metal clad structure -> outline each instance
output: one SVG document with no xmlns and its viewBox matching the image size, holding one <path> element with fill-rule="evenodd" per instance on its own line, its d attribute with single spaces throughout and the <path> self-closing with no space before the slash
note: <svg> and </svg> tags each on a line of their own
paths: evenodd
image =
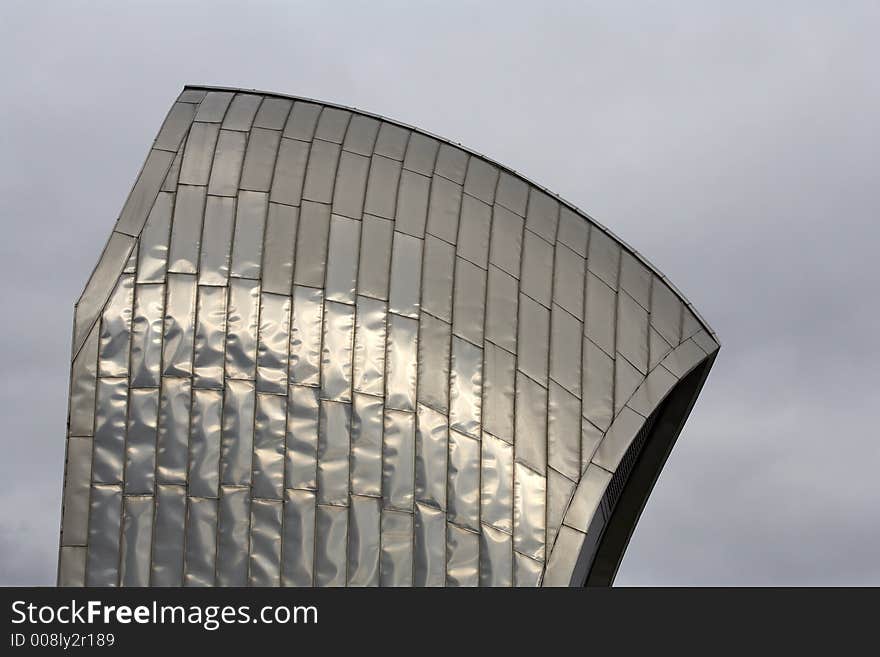
<svg viewBox="0 0 880 657">
<path fill-rule="evenodd" d="M 75 309 L 58 583 L 62 585 L 250 586 L 560 586 L 611 583 L 639 513 L 720 348 L 714 333 L 662 274 L 602 226 L 553 194 L 472 151 L 381 117 L 315 101 L 251 91 L 187 87 L 172 106 Z"/>
</svg>

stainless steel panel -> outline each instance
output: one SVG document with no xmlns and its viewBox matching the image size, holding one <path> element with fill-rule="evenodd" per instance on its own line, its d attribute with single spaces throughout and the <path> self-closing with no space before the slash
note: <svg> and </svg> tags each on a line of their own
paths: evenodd
<svg viewBox="0 0 880 657">
<path fill-rule="evenodd" d="M 222 122 L 234 93 L 222 91 L 211 91 L 206 94 L 204 99 L 200 104 L 195 117 L 195 121 L 213 122 L 218 123 Z"/>
<path fill-rule="evenodd" d="M 611 480 L 612 474 L 594 464 L 590 464 L 581 478 L 564 519 L 565 524 L 586 533 L 589 528 L 594 514 L 599 505 L 607 487 Z"/>
<path fill-rule="evenodd" d="M 325 140 L 336 143 L 342 143 L 351 117 L 351 112 L 337 108 L 326 106 L 322 109 L 315 133 L 315 139 Z"/>
<path fill-rule="evenodd" d="M 613 289 L 617 290 L 620 254 L 621 250 L 619 245 L 603 231 L 595 228 L 591 231 L 587 262 L 588 270 L 597 276 Z"/>
<path fill-rule="evenodd" d="M 246 278 L 259 278 L 261 272 L 263 237 L 268 205 L 268 195 L 262 192 L 242 191 L 238 195 L 230 272 L 232 276 Z"/>
<path fill-rule="evenodd" d="M 424 312 L 420 320 L 418 380 L 418 397 L 420 401 L 444 412 L 449 408 L 450 344 L 451 328 L 449 324 Z"/>
<path fill-rule="evenodd" d="M 540 586 L 543 569 L 543 563 L 523 555 L 514 550 L 514 586 L 519 587 L 535 587 Z"/>
<path fill-rule="evenodd" d="M 92 459 L 92 440 L 87 437 L 73 437 L 68 438 L 64 493 L 61 545 L 85 545 L 87 540 L 89 513 L 89 500 Z"/>
<path fill-rule="evenodd" d="M 520 293 L 519 300 L 518 337 L 519 352 L 518 357 L 518 369 L 542 384 L 546 385 L 548 375 L 550 331 L 550 311 L 526 295 Z"/>
<path fill-rule="evenodd" d="M 453 337 L 451 350 L 449 408 L 450 427 L 475 437 L 479 437 L 481 428 L 482 392 L 482 372 L 483 350 L 457 337 Z"/>
<path fill-rule="evenodd" d="M 522 292 L 549 309 L 551 303 L 554 262 L 554 247 L 529 230 L 525 230 L 523 236 L 522 275 L 520 280 Z"/>
<path fill-rule="evenodd" d="M 197 281 L 195 276 L 183 274 L 168 274 L 167 293 L 164 320 L 163 355 L 163 376 L 190 376 L 192 372 Z"/>
<path fill-rule="evenodd" d="M 449 431 L 448 487 L 448 498 L 447 503 L 448 519 L 452 522 L 479 532 L 480 514 L 480 440 L 466 436 L 456 431 Z"/>
<path fill-rule="evenodd" d="M 252 456 L 254 441 L 255 392 L 253 383 L 246 381 L 227 380 L 223 408 L 223 424 L 221 446 L 220 475 L 222 484 L 249 486 L 252 480 Z"/>
<path fill-rule="evenodd" d="M 125 496 L 124 501 L 123 521 L 122 528 L 119 583 L 122 586 L 135 586 L 142 587 L 149 586 L 151 559 L 151 549 L 153 510 L 153 497 Z"/>
<path fill-rule="evenodd" d="M 604 432 L 593 424 L 588 420 L 584 418 L 581 423 L 581 473 L 585 470 L 589 464 L 594 454 L 596 449 L 604 436 Z"/>
<path fill-rule="evenodd" d="M 320 105 L 310 103 L 301 101 L 297 101 L 294 105 L 284 129 L 284 137 L 306 141 L 311 141 L 313 137 L 318 119 L 322 109 Z"/>
<path fill-rule="evenodd" d="M 641 384 L 627 404 L 632 409 L 647 418 L 679 380 L 662 366 L 651 371 Z"/>
<path fill-rule="evenodd" d="M 282 138 L 279 147 L 270 196 L 270 201 L 296 206 L 300 205 L 307 164 L 311 147 L 309 143 L 290 139 Z"/>
<path fill-rule="evenodd" d="M 156 475 L 159 483 L 185 484 L 187 480 L 188 443 L 190 426 L 191 394 L 191 384 L 189 379 L 165 377 L 162 381 L 160 400 L 156 460 Z"/>
<path fill-rule="evenodd" d="M 557 236 L 558 242 L 562 243 L 579 255 L 585 258 L 587 254 L 588 241 L 590 225 L 583 217 L 577 214 L 568 207 L 562 206 L 560 210 L 560 216 Z"/>
<path fill-rule="evenodd" d="M 351 404 L 322 400 L 320 414 L 320 428 L 318 440 L 318 463 L 317 474 L 318 504 L 348 505 L 349 489 L 349 455 L 351 443 Z"/>
<path fill-rule="evenodd" d="M 111 236 L 98 263 L 77 303 L 75 311 L 74 334 L 74 353 L 81 347 L 93 323 L 100 313 L 103 306 L 110 294 L 135 244 L 135 240 L 127 236 L 114 232 Z"/>
<path fill-rule="evenodd" d="M 464 182 L 469 155 L 464 151 L 449 144 L 445 143 L 441 143 L 435 166 L 435 170 L 436 174 L 441 176 L 460 185 Z"/>
<path fill-rule="evenodd" d="M 291 296 L 263 293 L 261 297 L 259 341 L 257 353 L 257 391 L 268 392 L 285 395 L 287 391 L 290 331 Z"/>
<path fill-rule="evenodd" d="M 517 462 L 514 466 L 514 512 L 513 517 L 514 529 L 513 533 L 515 549 L 523 554 L 535 559 L 544 560 L 545 550 L 546 477 L 532 470 L 524 464 Z"/>
<path fill-rule="evenodd" d="M 415 496 L 417 500 L 445 510 L 447 503 L 447 471 L 449 434 L 447 424 L 447 417 L 435 410 L 420 404 L 418 408 L 415 450 Z"/>
<path fill-rule="evenodd" d="M 104 377 L 120 377 L 128 375 L 131 322 L 133 309 L 133 291 L 134 275 L 127 274 L 121 276 L 102 313 L 100 324 L 100 339 L 98 357 L 98 375 Z"/>
<path fill-rule="evenodd" d="M 168 248 L 175 195 L 167 192 L 160 192 L 150 212 L 138 242 L 137 282 L 142 283 L 150 282 L 155 283 L 163 283 L 167 266 Z"/>
<path fill-rule="evenodd" d="M 293 260 L 299 215 L 299 209 L 288 206 L 270 202 L 268 213 L 263 251 L 262 284 L 262 291 L 286 295 L 291 293 L 293 270 Z"/>
<path fill-rule="evenodd" d="M 398 184 L 401 171 L 401 162 L 377 155 L 372 156 L 364 207 L 364 212 L 390 219 L 395 217 Z"/>
<path fill-rule="evenodd" d="M 312 145 L 307 165 L 304 185 L 302 195 L 303 199 L 325 204 L 331 204 L 333 195 L 333 189 L 340 152 L 340 145 L 325 141 L 315 140 Z"/>
<path fill-rule="evenodd" d="M 495 202 L 499 205 L 522 217 L 526 215 L 526 207 L 528 199 L 529 187 L 527 183 L 521 179 L 509 173 L 501 171 L 498 181 Z"/>
<path fill-rule="evenodd" d="M 183 153 L 180 172 L 178 180 L 180 184 L 189 185 L 199 185 L 204 186 L 208 184 L 216 144 L 219 134 L 219 127 L 216 123 L 197 122 L 192 124 Z"/>
<path fill-rule="evenodd" d="M 182 159 L 182 151 L 178 150 L 166 175 L 160 189 L 163 192 L 175 192 L 177 187 L 180 170 Z"/>
<path fill-rule="evenodd" d="M 548 390 L 519 371 L 516 376 L 516 430 L 514 442 L 517 460 L 521 460 L 540 472 L 546 470 L 547 436 L 547 418 L 548 396 Z"/>
<path fill-rule="evenodd" d="M 447 587 L 474 587 L 479 585 L 479 534 L 448 523 L 447 528 Z"/>
<path fill-rule="evenodd" d="M 385 507 L 412 512 L 414 488 L 415 434 L 415 414 L 386 408 L 384 416 L 383 463 L 383 483 L 382 488 Z"/>
<path fill-rule="evenodd" d="M 207 285 L 222 286 L 227 284 L 229 275 L 229 266 L 232 249 L 232 241 L 234 218 L 235 199 L 231 197 L 208 196 L 206 200 L 204 223 L 202 230 L 202 241 L 199 268 L 199 285 Z"/>
<path fill-rule="evenodd" d="M 352 304 L 355 300 L 358 264 L 358 255 L 360 247 L 361 222 L 356 220 L 334 215 L 331 217 L 326 280 L 326 299 Z"/>
<path fill-rule="evenodd" d="M 213 388 L 222 388 L 224 371 L 226 332 L 227 304 L 227 287 L 198 286 L 197 321 L 194 340 L 193 383 L 194 387 Z"/>
<path fill-rule="evenodd" d="M 549 388 L 548 441 L 548 457 L 549 465 L 571 479 L 577 480 L 580 472 L 581 408 L 581 401 L 562 387 L 551 381 Z"/>
<path fill-rule="evenodd" d="M 341 401 L 351 401 L 354 324 L 355 307 L 349 305 L 327 301 L 325 305 L 321 368 L 321 393 L 323 398 Z"/>
<path fill-rule="evenodd" d="M 621 255 L 620 270 L 620 288 L 625 291 L 640 305 L 646 309 L 650 308 L 651 281 L 652 276 L 650 271 L 630 253 L 623 251 Z"/>
<path fill-rule="evenodd" d="M 181 586 L 184 554 L 185 498 L 186 490 L 184 486 L 172 485 L 158 485 L 156 493 L 156 509 L 154 523 L 151 586 Z"/>
<path fill-rule="evenodd" d="M 158 386 L 159 380 L 162 349 L 164 294 L 164 286 L 151 284 L 136 285 L 136 297 L 134 315 L 132 323 L 131 356 L 131 386 Z"/>
<path fill-rule="evenodd" d="M 387 587 L 412 586 L 413 581 L 413 514 L 393 511 L 383 510 L 381 521 L 381 548 L 380 571 L 380 586 Z"/>
<path fill-rule="evenodd" d="M 575 570 L 586 535 L 564 525 L 559 532 L 556 544 L 550 556 L 542 583 L 542 587 L 567 587 L 572 585 L 572 574 Z"/>
<path fill-rule="evenodd" d="M 206 197 L 206 189 L 202 186 L 179 186 L 177 190 L 171 232 L 168 271 L 172 272 L 193 274 L 198 272 L 199 256 L 203 217 L 205 211 Z"/>
<path fill-rule="evenodd" d="M 499 173 L 498 169 L 484 160 L 471 156 L 468 162 L 464 186 L 464 192 L 490 205 L 495 201 L 496 188 L 498 183 Z"/>
<path fill-rule="evenodd" d="M 705 353 L 691 338 L 677 347 L 664 359 L 662 364 L 674 375 L 679 378 L 683 378 L 691 369 L 706 357 Z"/>
<path fill-rule="evenodd" d="M 443 587 L 446 583 L 446 515 L 444 511 L 426 504 L 417 503 L 414 519 L 414 562 L 413 585 L 419 587 Z"/>
<path fill-rule="evenodd" d="M 387 300 L 388 294 L 390 262 L 394 222 L 367 215 L 363 219 L 358 281 L 358 294 L 364 295 L 378 299 Z"/>
<path fill-rule="evenodd" d="M 476 344 L 481 344 L 483 340 L 484 317 L 486 298 L 486 286 L 487 272 L 473 264 L 457 256 L 456 261 L 454 299 L 453 304 L 453 333 Z"/>
<path fill-rule="evenodd" d="M 514 428 L 515 356 L 487 342 L 484 351 L 482 419 L 484 429 L 507 442 L 513 442 Z"/>
<path fill-rule="evenodd" d="M 185 88 L 178 97 L 177 102 L 183 102 L 197 104 L 201 102 L 205 97 L 207 92 L 203 90 Z"/>
<path fill-rule="evenodd" d="M 403 170 L 401 174 L 396 211 L 395 230 L 420 238 L 424 237 L 427 215 L 431 178 L 414 172 Z"/>
<path fill-rule="evenodd" d="M 283 496 L 284 478 L 285 443 L 287 419 L 287 397 L 264 393 L 257 393 L 252 462 L 252 484 L 251 493 L 254 498 L 261 498 L 281 500 Z M 277 515 L 280 523 L 280 508 Z"/>
<path fill-rule="evenodd" d="M 608 471 L 614 472 L 630 444 L 644 423 L 645 419 L 634 411 L 624 406 L 606 433 L 605 437 L 600 443 L 593 457 L 593 462 Z"/>
<path fill-rule="evenodd" d="M 559 215 L 559 203 L 554 199 L 544 192 L 531 186 L 529 197 L 526 219 L 526 227 L 552 244 L 556 241 L 556 237 Z"/>
<path fill-rule="evenodd" d="M 653 370 L 673 349 L 651 325 L 649 328 L 649 369 Z"/>
<path fill-rule="evenodd" d="M 553 301 L 558 304 L 579 319 L 583 321 L 585 259 L 565 246 L 557 243 L 554 268 Z"/>
<path fill-rule="evenodd" d="M 604 430 L 610 425 L 613 413 L 614 361 L 602 350 L 586 338 L 583 343 L 583 415 L 600 428 Z"/>
<path fill-rule="evenodd" d="M 317 485 L 317 451 L 319 412 L 318 389 L 301 386 L 290 386 L 288 402 L 288 424 L 286 446 L 285 487 L 290 488 L 315 489 Z"/>
<path fill-rule="evenodd" d="M 225 115 L 223 122 L 223 128 L 230 130 L 246 131 L 250 130 L 255 115 L 263 97 L 257 95 L 237 93 L 233 99 Z"/>
<path fill-rule="evenodd" d="M 488 286 L 486 304 L 485 338 L 511 352 L 516 352 L 518 297 L 518 283 L 516 279 L 494 266 L 490 266 L 488 270 Z"/>
<path fill-rule="evenodd" d="M 422 296 L 421 303 L 424 310 L 447 322 L 452 322 L 452 292 L 455 261 L 455 247 L 437 238 L 427 235 L 424 241 L 424 249 L 422 275 Z"/>
<path fill-rule="evenodd" d="M 176 152 L 184 136 L 189 129 L 195 114 L 196 108 L 193 104 L 181 102 L 173 104 L 153 144 L 153 148 L 167 151 Z"/>
<path fill-rule="evenodd" d="M 254 128 L 265 128 L 273 130 L 281 130 L 285 127 L 293 102 L 288 99 L 280 98 L 264 97 L 253 123 Z"/>
<path fill-rule="evenodd" d="M 315 203 L 304 202 L 300 211 L 299 232 L 297 238 L 294 277 L 294 282 L 299 285 L 308 285 L 323 288 L 330 221 L 330 211 L 329 206 Z"/>
<path fill-rule="evenodd" d="M 375 146 L 375 153 L 389 158 L 402 161 L 406 152 L 410 131 L 404 128 L 388 123 L 382 122 Z"/>
<path fill-rule="evenodd" d="M 313 563 L 315 548 L 316 505 L 314 492 L 302 490 L 286 490 L 283 508 L 282 580 L 282 586 L 299 586 L 306 587 L 313 586 Z"/>
<path fill-rule="evenodd" d="M 403 165 L 405 169 L 419 173 L 428 176 L 432 175 L 439 145 L 436 139 L 414 132 L 412 132 L 408 143 Z"/>
<path fill-rule="evenodd" d="M 184 586 L 215 586 L 215 570 L 218 510 L 218 500 L 193 497 L 189 497 L 185 540 L 186 548 L 184 574 Z"/>
<path fill-rule="evenodd" d="M 457 247 L 457 254 L 484 269 L 487 267 L 488 261 L 489 242 L 492 213 L 492 207 L 465 193 L 462 199 L 461 214 Z"/>
<path fill-rule="evenodd" d="M 346 507 L 327 506 L 317 505 L 315 564 L 315 586 L 322 587 L 338 587 L 345 586 L 347 562 L 346 552 L 348 528 L 348 511 Z"/>
<path fill-rule="evenodd" d="M 512 535 L 484 525 L 481 529 L 479 551 L 480 555 L 479 572 L 479 586 L 484 587 L 510 587 L 513 583 L 513 556 Z"/>
<path fill-rule="evenodd" d="M 93 466 L 92 481 L 111 484 L 123 481 L 123 469 L 124 447 L 128 400 L 127 380 L 123 378 L 108 379 L 98 379 L 96 399 Z"/>
<path fill-rule="evenodd" d="M 274 168 L 281 135 L 280 131 L 255 128 L 250 133 L 244 160 L 240 185 L 241 189 L 268 192 L 271 186 L 274 172 Z"/>
<path fill-rule="evenodd" d="M 358 219 L 362 218 L 370 158 L 343 151 L 340 158 L 333 198 L 332 213 Z"/>
<path fill-rule="evenodd" d="M 122 494 L 121 485 L 94 484 L 91 491 L 88 554 L 86 569 L 86 586 L 118 586 L 118 565 L 119 561 L 122 507 Z"/>
<path fill-rule="evenodd" d="M 708 354 L 716 351 L 719 347 L 718 342 L 714 339 L 704 330 L 701 330 L 694 334 L 692 338 L 693 342 Z"/>
<path fill-rule="evenodd" d="M 291 318 L 290 369 L 289 375 L 291 382 L 309 385 L 318 385 L 319 381 L 321 350 L 321 340 L 323 320 L 323 290 L 295 285 L 293 289 L 292 312 Z"/>
<path fill-rule="evenodd" d="M 382 453 L 383 431 L 383 405 L 381 397 L 355 393 L 351 409 L 350 484 L 351 494 L 366 495 L 378 497 L 382 495 Z"/>
<path fill-rule="evenodd" d="M 69 426 L 69 435 L 93 436 L 97 369 L 97 355 L 99 339 L 99 326 L 95 324 L 86 340 L 73 362 L 71 370 Z"/>
<path fill-rule="evenodd" d="M 386 406 L 390 408 L 411 411 L 415 409 L 417 374 L 417 350 L 418 320 L 389 313 L 387 329 L 386 376 Z"/>
<path fill-rule="evenodd" d="M 645 375 L 637 369 L 618 353 L 615 363 L 615 381 L 614 402 L 615 414 L 619 412 L 620 410 L 643 380 Z"/>
<path fill-rule="evenodd" d="M 386 334 L 386 303 L 358 295 L 356 304 L 354 348 L 352 368 L 353 390 L 374 395 L 383 395 L 384 389 Z"/>
<path fill-rule="evenodd" d="M 156 467 L 156 455 L 159 397 L 159 389 L 130 389 L 129 394 L 128 423 L 125 449 L 124 491 L 126 495 L 152 495 L 154 491 L 154 479 Z"/>
<path fill-rule="evenodd" d="M 625 292 L 620 292 L 618 296 L 617 323 L 617 350 L 644 375 L 648 370 L 648 312 Z"/>
<path fill-rule="evenodd" d="M 219 133 L 208 185 L 208 192 L 213 195 L 226 196 L 236 196 L 244 156 L 247 137 L 246 133 L 221 129 Z"/>
<path fill-rule="evenodd" d="M 462 190 L 461 186 L 446 179 L 435 175 L 432 180 L 427 223 L 427 232 L 452 244 L 456 243 L 459 221 L 459 215 L 462 199 Z"/>
<path fill-rule="evenodd" d="M 188 494 L 198 497 L 215 498 L 219 496 L 219 471 L 222 425 L 223 393 L 218 390 L 204 390 L 194 389 L 192 393 L 192 418 L 188 448 Z"/>
<path fill-rule="evenodd" d="M 380 534 L 381 500 L 377 498 L 352 495 L 348 530 L 347 585 L 357 587 L 378 587 L 379 581 Z"/>
<path fill-rule="evenodd" d="M 610 355 L 615 353 L 616 309 L 615 292 L 594 275 L 588 273 L 586 285 L 586 306 L 585 335 Z"/>
<path fill-rule="evenodd" d="M 688 338 L 693 336 L 703 328 L 700 323 L 696 318 L 693 313 L 687 305 L 684 306 L 682 318 L 682 340 L 686 340 Z M 646 309 L 650 307 L 649 305 L 645 305 Z"/>
<path fill-rule="evenodd" d="M 379 127 L 379 121 L 366 116 L 355 114 L 350 120 L 343 145 L 344 150 L 350 152 L 355 153 L 369 157 L 372 154 Z"/>
<path fill-rule="evenodd" d="M 496 204 L 493 209 L 493 216 L 489 256 L 489 262 L 517 278 L 520 276 L 521 254 L 523 238 L 523 230 L 524 222 L 523 218 Z"/>
<path fill-rule="evenodd" d="M 257 338 L 259 319 L 260 287 L 258 281 L 246 279 L 230 279 L 229 298 L 227 310 L 226 367 L 226 377 L 254 380 L 256 373 Z"/>
<path fill-rule="evenodd" d="M 248 565 L 251 497 L 247 487 L 222 486 L 219 504 L 216 565 L 216 585 L 221 586 L 246 586 L 248 579 Z"/>
<path fill-rule="evenodd" d="M 116 232 L 135 237 L 139 235 L 156 198 L 165 177 L 175 157 L 175 153 L 153 149 L 149 153 L 137 180 L 127 198 L 115 227 Z"/>
<path fill-rule="evenodd" d="M 58 586 L 63 587 L 77 587 L 85 585 L 85 575 L 87 551 L 87 547 L 74 547 L 62 546 L 60 549 Z"/>
<path fill-rule="evenodd" d="M 547 484 L 546 537 L 547 555 L 552 554 L 553 546 L 556 540 L 557 534 L 563 521 L 564 515 L 575 489 L 575 483 L 551 467 L 547 473 Z"/>
<path fill-rule="evenodd" d="M 574 317 L 558 306 L 554 305 L 551 315 L 550 366 L 550 378 L 564 387 L 575 396 L 580 397 L 581 393 L 581 373 L 583 324 Z"/>
<path fill-rule="evenodd" d="M 280 585 L 281 577 L 281 560 L 282 504 L 281 500 L 274 500 L 254 499 L 251 504 L 250 549 L 247 586 L 256 587 L 276 587 Z"/>
</svg>

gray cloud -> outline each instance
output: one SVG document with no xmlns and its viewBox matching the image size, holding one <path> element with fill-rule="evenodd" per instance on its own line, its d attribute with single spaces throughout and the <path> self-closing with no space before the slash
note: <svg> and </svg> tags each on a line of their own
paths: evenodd
<svg viewBox="0 0 880 657">
<path fill-rule="evenodd" d="M 558 192 L 600 220 L 657 264 L 709 319 L 724 344 L 715 368 L 643 514 L 619 573 L 618 584 L 880 584 L 879 444 L 874 415 L 880 404 L 875 250 L 880 238 L 876 184 L 880 87 L 876 82 L 880 10 L 876 3 L 603 3 L 355 3 L 203 2 L 6 3 L 0 11 L 0 71 L 6 87 L 0 111 L 0 213 L 7 238 L 0 245 L 5 324 L 0 339 L 4 457 L 0 466 L 0 584 L 53 584 L 59 514 L 72 304 L 94 263 L 168 104 L 186 82 L 253 87 L 332 100 L 382 113 L 472 146 Z"/>
</svg>

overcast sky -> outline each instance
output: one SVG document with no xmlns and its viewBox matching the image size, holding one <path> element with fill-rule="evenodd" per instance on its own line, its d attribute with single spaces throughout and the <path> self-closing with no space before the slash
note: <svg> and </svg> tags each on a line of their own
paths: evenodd
<svg viewBox="0 0 880 657">
<path fill-rule="evenodd" d="M 618 575 L 617 585 L 880 585 L 880 436 L 878 432 L 880 341 L 876 256 L 880 239 L 880 77 L 880 3 L 874 2 L 452 2 L 132 2 L 4 2 L 0 9 L 0 222 L 0 283 L 2 287 L 0 515 L 0 584 L 54 584 L 65 434 L 72 307 L 106 239 L 166 110 L 185 83 L 237 86 L 315 97 L 380 113 L 460 142 L 544 184 L 603 222 L 665 272 L 712 324 L 723 345 L 714 369 L 644 511 Z"/>
</svg>

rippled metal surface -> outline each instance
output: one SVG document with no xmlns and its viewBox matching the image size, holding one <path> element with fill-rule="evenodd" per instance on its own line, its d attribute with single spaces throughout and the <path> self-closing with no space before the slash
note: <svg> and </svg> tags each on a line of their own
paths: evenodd
<svg viewBox="0 0 880 657">
<path fill-rule="evenodd" d="M 590 558 L 643 444 L 657 414 L 692 371 L 712 360 L 719 344 L 710 329 L 660 273 L 605 229 L 562 200 L 491 161 L 436 137 L 350 109 L 269 94 L 191 87 L 173 104 L 75 309 L 59 585 L 182 586 L 564 586 L 584 583 L 582 560 Z"/>
</svg>

